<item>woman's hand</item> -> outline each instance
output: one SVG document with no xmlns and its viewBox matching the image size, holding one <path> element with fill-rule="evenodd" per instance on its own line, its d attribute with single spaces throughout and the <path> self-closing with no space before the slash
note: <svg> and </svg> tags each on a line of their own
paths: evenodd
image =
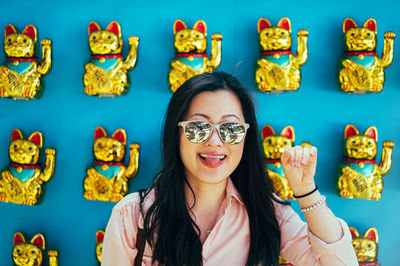
<svg viewBox="0 0 400 266">
<path fill-rule="evenodd" d="M 306 147 L 297 146 L 293 147 L 286 147 L 282 155 L 281 161 L 283 168 L 285 176 L 289 184 L 293 191 L 294 195 L 298 196 L 303 195 L 311 191 L 315 188 L 315 184 L 314 179 L 316 169 L 317 159 L 317 151 L 316 147 Z"/>
</svg>

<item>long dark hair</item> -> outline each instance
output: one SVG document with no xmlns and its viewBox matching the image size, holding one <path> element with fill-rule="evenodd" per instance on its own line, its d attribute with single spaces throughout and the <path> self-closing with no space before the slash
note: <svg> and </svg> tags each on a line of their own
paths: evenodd
<svg viewBox="0 0 400 266">
<path fill-rule="evenodd" d="M 155 200 L 146 213 L 144 221 L 144 230 L 146 239 L 153 249 L 153 261 L 163 265 L 180 265 L 193 266 L 202 265 L 202 245 L 200 241 L 200 231 L 188 212 L 185 196 L 185 185 L 190 186 L 184 174 L 184 166 L 180 158 L 179 145 L 179 129 L 177 125 L 185 116 L 194 97 L 200 93 L 205 91 L 228 90 L 233 92 L 240 100 L 245 120 L 250 126 L 247 132 L 242 158 L 238 166 L 230 176 L 234 185 L 238 191 L 247 210 L 250 224 L 250 246 L 247 265 L 256 265 L 261 263 L 268 266 L 279 264 L 280 239 L 280 230 L 275 214 L 273 200 L 277 200 L 273 195 L 273 186 L 264 169 L 259 140 L 256 117 L 252 100 L 249 94 L 234 76 L 221 72 L 215 72 L 198 75 L 185 82 L 173 95 L 169 104 L 164 125 L 163 146 L 163 167 L 154 182 L 151 189 L 155 189 Z"/>
</svg>

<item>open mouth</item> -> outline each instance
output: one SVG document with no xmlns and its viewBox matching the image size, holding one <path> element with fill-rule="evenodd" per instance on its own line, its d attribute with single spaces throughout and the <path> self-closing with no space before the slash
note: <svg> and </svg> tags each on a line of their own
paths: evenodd
<svg viewBox="0 0 400 266">
<path fill-rule="evenodd" d="M 219 155 L 213 155 L 201 153 L 200 152 L 199 157 L 202 163 L 206 166 L 210 168 L 214 168 L 218 167 L 223 163 L 227 156 L 223 154 Z"/>
</svg>

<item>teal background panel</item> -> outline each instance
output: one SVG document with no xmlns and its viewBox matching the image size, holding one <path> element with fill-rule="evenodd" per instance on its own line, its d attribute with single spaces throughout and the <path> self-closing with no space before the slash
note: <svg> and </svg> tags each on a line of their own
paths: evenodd
<svg viewBox="0 0 400 266">
<path fill-rule="evenodd" d="M 135 178 L 129 181 L 129 193 L 149 186 L 160 167 L 160 138 L 165 110 L 172 94 L 168 86 L 169 61 L 174 57 L 172 26 L 176 19 L 182 19 L 190 28 L 199 18 L 207 22 L 208 44 L 208 56 L 211 48 L 211 34 L 223 33 L 221 70 L 235 74 L 255 98 L 259 127 L 269 124 L 279 133 L 287 124 L 295 128 L 296 142 L 309 141 L 319 148 L 319 154 L 316 181 L 334 213 L 356 227 L 362 235 L 369 226 L 377 227 L 379 237 L 379 260 L 382 265 L 393 265 L 397 263 L 396 245 L 400 235 L 398 206 L 397 201 L 400 189 L 399 148 L 400 113 L 399 109 L 400 77 L 399 45 L 396 38 L 393 64 L 385 70 L 386 80 L 383 92 L 375 95 L 348 95 L 337 90 L 337 63 L 343 52 L 342 41 L 342 23 L 346 17 L 351 17 L 361 26 L 369 17 L 376 18 L 378 31 L 377 54 L 381 57 L 384 31 L 393 31 L 400 35 L 400 24 L 397 20 L 400 4 L 396 1 L 385 1 L 384 5 L 373 1 L 238 1 L 203 1 L 199 2 L 175 1 L 69 1 L 5 1 L 1 1 L 0 32 L 11 22 L 20 33 L 26 25 L 33 24 L 38 28 L 38 46 L 43 37 L 53 40 L 53 66 L 51 72 L 42 78 L 45 86 L 44 96 L 39 100 L 27 101 L 0 100 L 0 167 L 7 166 L 11 131 L 15 128 L 23 130 L 28 136 L 36 130 L 44 134 L 44 146 L 57 149 L 55 176 L 44 185 L 43 202 L 37 206 L 25 206 L 0 202 L 0 265 L 11 265 L 12 237 L 17 230 L 26 233 L 29 240 L 37 233 L 44 233 L 46 240 L 46 249 L 58 250 L 60 265 L 96 265 L 95 250 L 95 231 L 105 228 L 114 203 L 87 200 L 83 198 L 83 181 L 86 169 L 93 159 L 92 151 L 94 128 L 102 125 L 110 135 L 118 128 L 125 128 L 128 142 L 141 144 L 139 170 Z M 379 139 L 377 160 L 380 161 L 383 140 L 389 139 L 395 142 L 392 170 L 384 178 L 383 198 L 379 201 L 340 198 L 337 193 L 336 165 L 342 160 L 344 127 L 351 122 L 362 132 L 372 124 L 378 128 Z M 258 91 L 254 81 L 255 63 L 259 56 L 257 22 L 260 17 L 265 17 L 274 25 L 285 15 L 291 20 L 294 54 L 297 47 L 296 34 L 299 29 L 306 29 L 310 32 L 308 40 L 309 56 L 305 65 L 301 68 L 302 80 L 299 91 L 277 95 L 268 95 Z M 86 96 L 83 91 L 84 64 L 90 59 L 87 30 L 89 23 L 96 20 L 103 29 L 113 20 L 120 22 L 124 41 L 123 54 L 125 59 L 128 51 L 128 37 L 135 35 L 140 37 L 138 61 L 134 70 L 129 72 L 130 90 L 126 96 L 111 99 Z M 0 52 L 0 62 L 5 62 L 5 54 Z M 292 206 L 298 212 L 298 204 L 294 201 Z M 0 46 L 4 48 L 2 36 Z"/>
</svg>

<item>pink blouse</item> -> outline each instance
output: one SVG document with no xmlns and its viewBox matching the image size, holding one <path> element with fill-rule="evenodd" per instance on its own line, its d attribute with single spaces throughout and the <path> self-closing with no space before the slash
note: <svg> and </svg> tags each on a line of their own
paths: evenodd
<svg viewBox="0 0 400 266">
<path fill-rule="evenodd" d="M 309 266 L 314 265 L 330 265 L 334 266 L 347 265 L 359 265 L 353 248 L 351 235 L 347 225 L 344 221 L 338 218 L 343 230 L 343 237 L 335 243 L 328 244 L 321 240 L 308 229 L 307 225 L 290 206 L 275 203 L 275 209 L 281 232 L 281 256 L 295 265 Z M 229 178 L 226 190 L 226 197 L 217 216 L 217 223 L 205 241 L 202 248 L 203 266 L 236 265 L 245 265 L 248 257 L 250 236 L 249 221 L 246 209 L 237 190 Z M 138 193 L 132 193 L 125 197 L 114 207 L 106 229 L 103 245 L 101 266 L 124 266 L 133 265 L 137 252 L 135 245 L 138 226 L 143 229 L 143 218 L 139 213 L 140 198 Z M 152 251 L 146 242 L 142 265 L 152 265 Z M 150 193 L 143 202 L 143 209 L 147 210 L 154 200 L 154 193 Z"/>
</svg>

